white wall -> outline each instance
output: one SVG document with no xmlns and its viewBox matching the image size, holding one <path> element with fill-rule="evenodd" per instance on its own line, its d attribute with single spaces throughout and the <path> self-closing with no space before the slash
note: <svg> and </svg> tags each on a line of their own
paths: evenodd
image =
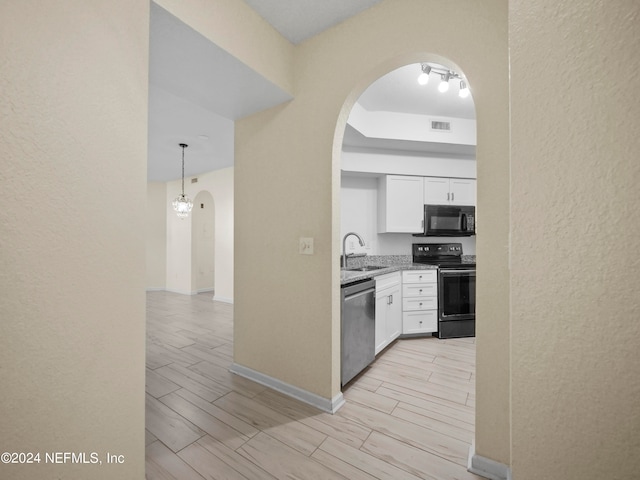
<svg viewBox="0 0 640 480">
<path fill-rule="evenodd" d="M 212 195 L 207 191 L 200 191 L 193 200 L 194 205 L 192 212 L 192 284 L 197 292 L 214 291 L 215 283 L 215 204 Z"/>
<path fill-rule="evenodd" d="M 432 117 L 423 115 L 384 111 L 369 111 L 363 108 L 360 104 L 356 103 L 350 112 L 348 123 L 365 137 L 387 139 L 467 145 L 476 145 L 476 121 L 471 119 L 455 118 L 440 116 Z M 431 120 L 450 122 L 451 130 L 444 132 L 431 130 Z"/>
<path fill-rule="evenodd" d="M 185 194 L 193 199 L 202 191 L 208 192 L 213 196 L 215 243 L 215 275 L 214 280 L 216 300 L 232 303 L 234 298 L 233 281 L 234 275 L 233 266 L 234 238 L 233 234 L 234 214 L 234 190 L 233 185 L 234 169 L 232 167 L 206 173 L 198 176 L 198 183 L 191 184 L 191 177 L 185 178 Z M 174 212 L 170 202 L 181 193 L 181 179 L 168 183 L 164 206 L 167 220 L 166 237 L 167 241 L 166 260 L 166 290 L 184 294 L 196 294 L 199 288 L 195 281 L 197 266 L 193 265 L 193 242 L 192 235 L 194 214 L 181 220 Z M 194 210 L 199 208 L 199 204 L 194 204 Z"/>
<path fill-rule="evenodd" d="M 165 182 L 149 182 L 147 185 L 147 224 L 146 247 L 146 286 L 148 290 L 164 290 L 166 287 L 166 252 L 167 244 L 166 227 L 167 221 L 166 204 L 167 190 Z"/>
<path fill-rule="evenodd" d="M 432 237 L 415 237 L 411 234 L 393 233 L 378 233 L 377 222 L 377 211 L 378 181 L 377 177 L 348 174 L 343 174 L 341 180 L 341 228 L 340 239 L 348 232 L 356 232 L 362 237 L 365 243 L 365 247 L 361 247 L 355 237 L 348 237 L 346 244 L 347 253 L 365 253 L 369 255 L 411 255 L 411 248 L 413 243 L 424 243 L 457 242 L 462 243 L 464 255 L 476 255 L 475 237 L 448 237 L 444 238 Z"/>
<path fill-rule="evenodd" d="M 415 152 L 406 152 L 366 151 L 345 147 L 342 152 L 341 159 L 341 170 L 345 172 L 364 173 L 394 174 L 424 176 L 433 176 L 467 178 L 476 178 L 476 159 L 464 159 L 452 157 L 431 155 Z"/>
</svg>

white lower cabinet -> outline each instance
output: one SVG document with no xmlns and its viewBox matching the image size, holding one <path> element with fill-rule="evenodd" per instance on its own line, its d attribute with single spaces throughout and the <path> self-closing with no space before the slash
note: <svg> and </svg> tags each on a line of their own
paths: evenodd
<svg viewBox="0 0 640 480">
<path fill-rule="evenodd" d="M 437 270 L 411 270 L 402 272 L 402 293 L 403 297 L 402 328 L 402 334 L 406 335 L 415 334 L 420 334 L 436 332 L 438 327 L 438 313 Z"/>
<path fill-rule="evenodd" d="M 382 275 L 375 278 L 376 287 L 375 300 L 375 352 L 376 356 L 380 352 L 401 334 L 403 329 L 402 316 L 402 299 L 401 276 L 400 271 L 388 274 Z"/>
</svg>

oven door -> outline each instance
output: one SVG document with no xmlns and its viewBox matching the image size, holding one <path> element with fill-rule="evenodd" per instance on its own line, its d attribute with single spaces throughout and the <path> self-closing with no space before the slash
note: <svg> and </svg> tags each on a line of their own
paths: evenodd
<svg viewBox="0 0 640 480">
<path fill-rule="evenodd" d="M 438 311 L 439 315 L 438 338 L 451 338 L 475 336 L 475 307 L 476 273 L 475 269 L 440 268 L 439 272 L 438 293 L 439 298 Z"/>
</svg>

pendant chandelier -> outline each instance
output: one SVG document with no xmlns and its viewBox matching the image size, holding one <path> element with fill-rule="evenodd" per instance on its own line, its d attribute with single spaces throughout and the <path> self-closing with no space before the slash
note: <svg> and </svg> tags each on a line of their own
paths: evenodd
<svg viewBox="0 0 640 480">
<path fill-rule="evenodd" d="M 186 218 L 191 210 L 192 210 L 193 204 L 189 197 L 185 195 L 184 190 L 184 149 L 189 145 L 182 143 L 178 145 L 182 148 L 182 186 L 181 193 L 172 203 L 174 209 L 177 213 L 177 216 L 181 218 Z"/>
</svg>

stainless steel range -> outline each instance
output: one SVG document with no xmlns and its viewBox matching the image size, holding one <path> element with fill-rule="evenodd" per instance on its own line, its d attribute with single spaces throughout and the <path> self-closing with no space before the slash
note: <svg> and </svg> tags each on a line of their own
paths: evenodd
<svg viewBox="0 0 640 480">
<path fill-rule="evenodd" d="M 470 337 L 475 336 L 475 305 L 476 267 L 475 263 L 462 260 L 462 243 L 436 243 L 432 244 L 412 244 L 413 263 L 434 265 L 438 265 L 438 332 L 433 334 L 439 338 L 447 338 Z"/>
</svg>

